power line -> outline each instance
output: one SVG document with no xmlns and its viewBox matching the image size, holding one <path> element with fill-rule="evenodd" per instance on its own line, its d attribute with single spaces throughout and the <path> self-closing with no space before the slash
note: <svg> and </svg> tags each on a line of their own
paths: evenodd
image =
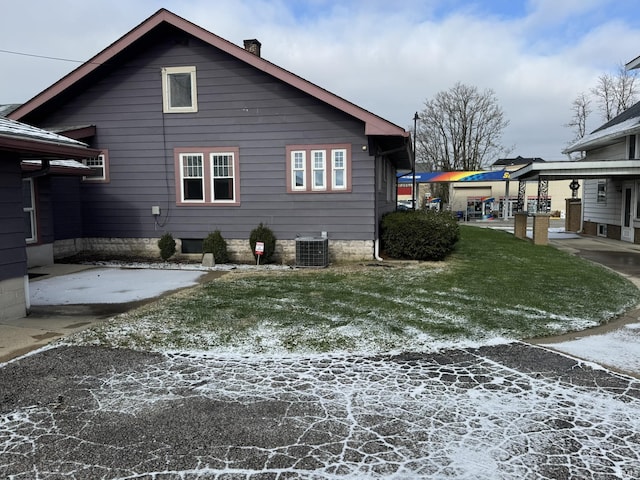
<svg viewBox="0 0 640 480">
<path fill-rule="evenodd" d="M 85 63 L 84 61 L 55 57 L 27 53 L 8 50 L 0 49 L 0 53 L 5 53 L 15 55 L 31 57 L 38 58 L 53 60 L 69 62 L 76 63 Z"/>
</svg>

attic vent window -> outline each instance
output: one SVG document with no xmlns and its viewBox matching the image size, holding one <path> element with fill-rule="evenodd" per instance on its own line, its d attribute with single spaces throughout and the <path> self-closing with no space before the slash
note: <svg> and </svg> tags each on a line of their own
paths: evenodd
<svg viewBox="0 0 640 480">
<path fill-rule="evenodd" d="M 163 111 L 166 113 L 190 113 L 198 111 L 197 100 L 196 75 L 196 70 L 195 66 L 188 66 L 184 67 L 167 67 L 162 69 L 163 105 Z"/>
</svg>

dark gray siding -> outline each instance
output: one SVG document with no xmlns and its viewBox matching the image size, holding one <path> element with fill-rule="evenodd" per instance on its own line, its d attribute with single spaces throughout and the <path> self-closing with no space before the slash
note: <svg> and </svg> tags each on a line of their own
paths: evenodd
<svg viewBox="0 0 640 480">
<path fill-rule="evenodd" d="M 23 277 L 27 273 L 25 242 L 24 221 L 22 199 L 22 185 L 20 165 L 17 156 L 0 151 L 0 280 L 4 280 Z"/>
<path fill-rule="evenodd" d="M 267 223 L 281 240 L 327 231 L 332 239 L 374 240 L 376 224 L 374 158 L 361 148 L 367 144 L 363 123 L 195 39 L 185 44 L 167 34 L 154 40 L 147 51 L 132 56 L 117 69 L 104 75 L 63 104 L 57 105 L 52 115 L 36 119 L 42 127 L 94 124 L 98 127 L 92 147 L 109 149 L 110 183 L 82 185 L 84 235 L 106 237 L 154 237 L 166 230 L 182 238 L 200 238 L 217 228 L 228 238 L 247 238 L 251 229 L 261 222 Z M 192 146 L 239 147 L 241 205 L 237 207 L 176 207 L 173 148 Z M 287 194 L 285 147 L 292 144 L 352 144 L 352 189 L 351 193 Z M 162 114 L 161 67 L 196 65 L 199 112 L 190 114 Z M 161 206 L 160 226 L 156 227 L 150 210 L 153 205 Z"/>
<path fill-rule="evenodd" d="M 45 244 L 53 243 L 54 239 L 54 228 L 52 202 L 51 181 L 51 177 L 47 175 L 32 179 L 34 180 L 36 208 L 36 215 L 38 238 L 38 243 Z"/>
<path fill-rule="evenodd" d="M 80 194 L 80 179 L 77 177 L 51 177 L 51 191 L 53 214 L 55 229 L 54 234 L 56 240 L 70 239 L 77 238 L 82 236 L 82 206 Z"/>
</svg>

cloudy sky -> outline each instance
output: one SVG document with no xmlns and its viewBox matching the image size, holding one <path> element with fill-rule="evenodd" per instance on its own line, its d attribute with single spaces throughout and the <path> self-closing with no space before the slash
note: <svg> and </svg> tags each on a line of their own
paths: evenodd
<svg viewBox="0 0 640 480">
<path fill-rule="evenodd" d="M 405 128 L 411 128 L 414 113 L 439 91 L 448 90 L 457 82 L 493 90 L 510 123 L 503 136 L 503 145 L 513 147 L 512 156 L 541 157 L 550 160 L 564 160 L 561 151 L 574 135 L 565 125 L 571 117 L 570 104 L 577 95 L 592 88 L 601 74 L 617 71 L 618 66 L 640 55 L 640 18 L 636 13 L 640 0 L 404 0 L 400 2 L 381 0 L 115 0 L 0 0 L 2 24 L 0 31 L 0 104 L 25 102 L 79 65 L 66 60 L 85 61 L 163 7 L 240 46 L 247 38 L 259 38 L 266 59 Z M 591 130 L 602 123 L 595 112 L 590 123 Z"/>
</svg>

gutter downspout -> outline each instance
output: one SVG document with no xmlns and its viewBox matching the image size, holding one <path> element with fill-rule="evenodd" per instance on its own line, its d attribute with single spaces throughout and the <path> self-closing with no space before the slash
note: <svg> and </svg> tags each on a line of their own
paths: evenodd
<svg viewBox="0 0 640 480">
<path fill-rule="evenodd" d="M 384 260 L 379 256 L 379 247 L 380 241 L 379 237 L 378 206 L 378 190 L 377 192 L 379 169 L 379 162 L 382 157 L 378 155 L 374 155 L 374 186 L 373 190 L 374 196 L 374 204 L 375 206 L 374 211 L 375 231 L 374 238 L 375 236 L 374 245 L 374 259 L 380 262 Z"/>
</svg>

